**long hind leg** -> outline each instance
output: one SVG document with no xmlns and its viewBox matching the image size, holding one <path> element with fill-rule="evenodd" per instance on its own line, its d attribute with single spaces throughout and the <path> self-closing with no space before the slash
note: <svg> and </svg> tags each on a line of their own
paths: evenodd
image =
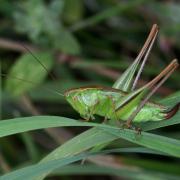
<svg viewBox="0 0 180 180">
<path fill-rule="evenodd" d="M 131 127 L 132 122 L 135 117 L 139 112 L 145 105 L 147 102 L 151 97 L 157 90 L 168 78 L 175 70 L 179 65 L 177 60 L 176 59 L 174 60 L 155 78 L 146 85 L 148 88 L 148 86 L 152 89 L 146 96 L 144 100 L 143 98 L 143 101 L 138 105 L 136 109 L 130 116 L 127 121 L 127 126 L 130 127 Z M 149 84 L 151 85 L 148 85 Z"/>
</svg>

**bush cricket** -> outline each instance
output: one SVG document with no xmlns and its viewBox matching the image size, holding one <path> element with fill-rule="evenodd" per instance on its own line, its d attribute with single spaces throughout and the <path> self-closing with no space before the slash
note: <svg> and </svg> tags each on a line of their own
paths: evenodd
<svg viewBox="0 0 180 180">
<path fill-rule="evenodd" d="M 94 119 L 94 115 L 98 115 L 104 117 L 105 119 L 109 119 L 117 121 L 125 121 L 128 128 L 132 127 L 131 122 L 159 121 L 170 118 L 175 114 L 178 109 L 179 103 L 170 109 L 162 105 L 155 103 L 149 102 L 150 98 L 155 92 L 174 71 L 178 66 L 178 62 L 175 58 L 162 72 L 151 81 L 142 87 L 134 91 L 138 79 L 149 54 L 156 38 L 158 32 L 158 28 L 155 23 L 142 49 L 137 57 L 134 62 L 115 83 L 112 88 L 100 86 L 83 87 L 77 88 L 72 89 L 65 92 L 65 98 L 71 105 L 83 118 L 87 120 Z M 133 83 L 132 82 L 137 68 L 140 61 L 142 61 L 141 66 L 137 74 Z M 149 93 L 149 89 L 152 89 Z"/>
<path fill-rule="evenodd" d="M 175 70 L 179 65 L 177 60 L 175 59 L 158 75 L 151 81 L 140 88 L 135 90 L 138 80 L 148 57 L 157 36 L 158 32 L 158 28 L 156 24 L 154 24 L 145 43 L 137 57 L 134 61 L 129 67 L 114 84 L 112 87 L 94 86 L 75 88 L 68 90 L 63 95 L 70 104 L 80 115 L 83 119 L 87 120 L 94 119 L 94 115 L 98 115 L 103 117 L 105 119 L 109 119 L 125 123 L 128 128 L 132 128 L 132 122 L 160 121 L 171 117 L 176 113 L 179 108 L 179 103 L 171 108 L 162 105 L 157 103 L 150 102 L 149 99 L 156 91 Z M 46 71 L 48 71 L 37 58 L 35 58 L 42 66 Z M 8 76 L 16 79 L 23 80 L 23 79 L 16 77 Z M 25 48 L 35 57 L 26 47 Z M 137 71 L 139 64 L 140 67 L 137 73 Z M 54 92 L 60 95 L 62 93 Z M 27 81 L 27 83 L 33 83 L 28 81 Z"/>
</svg>

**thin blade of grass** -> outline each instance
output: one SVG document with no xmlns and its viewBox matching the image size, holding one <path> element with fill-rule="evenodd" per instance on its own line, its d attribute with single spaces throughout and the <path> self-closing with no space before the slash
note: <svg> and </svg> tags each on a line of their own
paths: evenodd
<svg viewBox="0 0 180 180">
<path fill-rule="evenodd" d="M 42 116 L 35 116 L 37 117 L 18 118 L 14 120 L 4 121 L 1 122 L 1 136 L 9 134 L 13 134 L 15 132 L 22 132 L 26 130 L 31 127 L 32 128 L 37 129 L 40 124 L 39 128 L 42 128 L 42 124 L 45 127 L 62 126 L 97 126 L 94 129 L 94 133 L 90 130 L 90 135 L 88 131 L 87 131 L 72 139 L 66 143 L 61 146 L 58 150 L 58 154 L 63 157 L 69 156 L 70 155 L 79 153 L 83 151 L 96 145 L 104 143 L 109 142 L 118 138 L 122 138 L 134 143 L 156 150 L 166 153 L 173 156 L 180 157 L 180 141 L 173 139 L 161 136 L 143 132 L 141 135 L 136 137 L 135 131 L 127 129 L 121 129 L 114 127 L 102 124 L 90 123 L 85 122 L 81 122 L 65 118 L 54 117 Z M 50 158 L 55 159 L 54 155 Z M 52 126 L 52 122 L 55 124 Z M 55 152 L 57 157 L 56 150 Z"/>
<path fill-rule="evenodd" d="M 148 133 L 142 132 L 142 135 L 137 138 L 136 137 L 135 131 L 126 129 L 121 130 L 117 128 L 108 125 L 92 123 L 83 122 L 77 121 L 70 119 L 61 117 L 43 116 L 36 116 L 34 117 L 18 118 L 11 120 L 0 121 L 0 136 L 4 136 L 12 134 L 26 131 L 30 130 L 50 127 L 65 126 L 97 126 L 86 131 L 75 137 L 64 144 L 55 150 L 43 159 L 41 163 L 64 157 L 73 156 L 88 149 L 100 144 L 110 142 L 118 138 L 122 138 L 140 145 L 171 155 L 178 157 L 180 157 L 180 141 L 173 139 L 169 138 Z M 175 119 L 172 124 L 176 124 L 180 123 L 179 118 L 176 118 L 180 116 L 179 112 L 175 117 Z M 50 172 L 38 178 L 41 179 Z M 172 122 L 173 118 L 168 121 Z M 165 123 L 164 126 L 168 126 Z"/>
<path fill-rule="evenodd" d="M 103 152 L 99 152 L 97 153 L 86 153 L 74 156 L 54 160 L 40 164 L 33 165 L 28 167 L 17 170 L 5 175 L 0 177 L 0 179 L 4 180 L 8 180 L 10 179 L 14 180 L 25 179 L 34 179 L 38 176 L 48 172 L 51 171 L 55 170 L 71 163 L 81 160 L 85 158 L 91 157 L 95 155 L 102 154 L 106 154 Z M 100 172 L 101 174 L 103 170 L 108 174 L 109 174 L 115 175 L 123 177 L 127 177 L 131 179 L 138 179 L 145 178 L 158 179 L 164 179 L 165 177 L 169 177 L 172 179 L 178 179 L 178 176 L 172 176 L 161 173 L 157 173 L 148 171 L 144 171 L 140 169 L 117 168 L 116 169 L 107 167 L 101 167 L 101 169 L 98 169 L 97 165 L 95 169 L 97 168 L 96 173 Z M 92 169 L 88 169 L 91 171 L 92 171 Z"/>
<path fill-rule="evenodd" d="M 159 151 L 166 153 L 170 155 L 175 155 L 176 157 L 180 157 L 180 141 L 170 138 L 162 136 L 160 136 L 144 132 L 140 135 L 139 136 L 138 134 L 136 138 L 134 135 L 134 131 L 130 130 L 127 131 L 129 132 L 122 132 L 125 130 L 113 130 L 113 131 L 109 129 L 105 129 L 103 128 L 105 131 L 110 133 L 118 137 L 120 137 L 127 140 L 137 144 L 140 145 Z M 132 137 L 134 136 L 134 138 L 129 138 L 130 136 Z"/>
<path fill-rule="evenodd" d="M 104 127 L 118 129 L 118 128 L 110 126 L 104 124 L 100 124 L 88 122 L 84 122 L 78 121 L 71 119 L 63 117 L 53 116 L 34 116 L 30 117 L 17 118 L 6 120 L 0 121 L 0 137 L 2 137 L 18 133 L 20 133 L 28 131 L 40 129 L 54 127 L 76 126 L 85 126 L 92 127 L 90 126 Z M 144 131 L 151 130 L 161 127 L 164 127 L 172 125 L 179 124 L 180 122 L 180 112 L 178 112 L 175 116 L 170 119 L 162 121 L 156 122 L 148 122 L 144 124 L 140 125 L 142 126 Z"/>
<path fill-rule="evenodd" d="M 52 173 L 54 175 L 91 175 L 89 174 L 95 175 L 99 175 L 97 174 L 104 175 L 113 175 L 120 176 L 126 178 L 130 178 L 135 179 L 139 178 L 143 179 L 150 178 L 156 178 L 160 179 L 162 178 L 167 179 L 177 179 L 180 177 L 178 176 L 172 176 L 169 174 L 160 173 L 154 172 L 150 172 L 153 173 L 154 175 L 154 177 L 152 177 L 152 174 L 150 175 L 148 171 L 142 171 L 141 169 L 137 170 L 135 170 L 127 168 L 113 168 L 101 166 L 89 165 L 69 165 L 65 167 L 63 167 Z M 140 174 L 138 176 L 138 170 Z"/>
<path fill-rule="evenodd" d="M 120 3 L 116 6 L 114 6 L 99 13 L 89 18 L 77 23 L 70 28 L 71 31 L 75 31 L 91 26 L 101 22 L 104 20 L 116 15 L 118 15 L 126 11 L 132 9 L 130 8 L 135 8 L 136 6 L 140 6 L 139 5 L 144 3 L 146 1 L 144 0 L 137 0 L 127 3 L 124 4 Z"/>
</svg>

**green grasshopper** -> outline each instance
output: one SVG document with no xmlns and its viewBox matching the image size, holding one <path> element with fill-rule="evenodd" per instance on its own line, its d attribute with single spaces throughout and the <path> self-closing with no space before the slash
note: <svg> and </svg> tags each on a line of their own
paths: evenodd
<svg viewBox="0 0 180 180">
<path fill-rule="evenodd" d="M 177 111 L 179 107 L 179 103 L 170 109 L 167 107 L 160 104 L 156 103 L 149 102 L 149 99 L 164 82 L 175 70 L 178 66 L 178 63 L 176 59 L 171 62 L 162 72 L 151 81 L 139 89 L 135 90 L 136 85 L 150 52 L 157 36 L 158 32 L 158 28 L 155 23 L 152 28 L 146 41 L 139 54 L 135 60 L 130 66 L 114 84 L 112 88 L 100 86 L 96 86 L 82 87 L 68 90 L 63 95 L 73 108 L 78 112 L 83 119 L 87 120 L 94 119 L 94 115 L 98 115 L 104 117 L 105 120 L 109 119 L 113 120 L 117 122 L 125 122 L 128 128 L 132 127 L 132 122 L 159 121 L 164 119 L 168 119 L 174 115 Z M 48 71 L 36 57 L 25 47 L 35 58 L 43 67 L 47 71 Z M 136 73 L 138 67 L 141 62 L 141 64 L 138 73 Z M 15 78 L 19 80 L 24 80 L 19 78 Z M 63 94 L 58 92 L 59 96 Z"/>
<path fill-rule="evenodd" d="M 149 54 L 156 38 L 158 31 L 157 25 L 153 25 L 152 29 L 142 49 L 132 65 L 129 67 L 115 83 L 112 88 L 100 86 L 93 86 L 76 88 L 66 91 L 64 95 L 66 99 L 70 104 L 80 115 L 80 116 L 86 120 L 94 119 L 94 115 L 98 115 L 111 120 L 126 122 L 128 128 L 132 127 L 131 122 L 159 121 L 170 118 L 175 114 L 178 109 L 179 104 L 170 109 L 162 105 L 155 103 L 149 102 L 150 98 L 154 93 L 174 71 L 178 67 L 178 63 L 176 59 L 171 62 L 162 72 L 151 81 L 142 87 L 134 91 L 138 79 Z M 140 62 L 142 61 L 140 69 L 135 78 L 134 83 L 132 83 L 133 77 L 135 76 L 136 70 Z M 147 91 L 153 88 L 150 92 Z"/>
</svg>

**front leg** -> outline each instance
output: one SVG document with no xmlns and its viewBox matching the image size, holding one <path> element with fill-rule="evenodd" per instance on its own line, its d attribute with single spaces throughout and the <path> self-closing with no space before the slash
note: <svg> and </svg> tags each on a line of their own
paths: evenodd
<svg viewBox="0 0 180 180">
<path fill-rule="evenodd" d="M 84 119 L 82 120 L 89 121 L 91 120 L 91 115 L 88 107 L 86 107 L 86 111 L 85 114 L 80 114 L 80 116 Z"/>
<path fill-rule="evenodd" d="M 91 120 L 95 120 L 94 114 L 96 113 L 96 107 L 97 107 L 99 103 L 99 99 L 98 101 L 97 99 L 93 106 L 88 108 L 89 114 Z"/>
<path fill-rule="evenodd" d="M 98 103 L 98 100 L 93 106 L 92 108 L 87 106 L 86 108 L 86 112 L 84 115 L 80 115 L 84 120 L 85 118 L 85 122 L 86 121 L 94 120 L 95 119 L 94 115 L 95 111 L 95 107 Z"/>
</svg>

